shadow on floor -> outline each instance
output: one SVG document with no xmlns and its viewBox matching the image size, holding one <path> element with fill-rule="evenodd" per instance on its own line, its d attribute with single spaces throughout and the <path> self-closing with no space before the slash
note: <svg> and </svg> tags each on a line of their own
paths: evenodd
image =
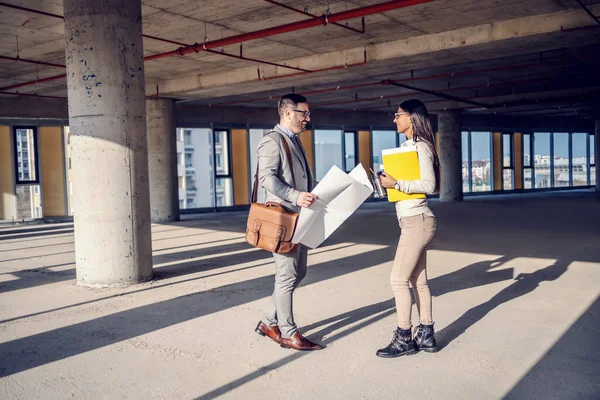
<svg viewBox="0 0 600 400">
<path fill-rule="evenodd" d="M 317 341 L 326 346 L 395 313 L 395 308 L 393 299 L 359 308 L 324 320 L 299 329 L 302 331 L 312 330 L 324 325 L 332 324 L 306 337 L 314 341 Z M 311 352 L 293 352 L 292 354 L 233 381 L 197 398 L 199 400 L 207 400 L 216 398 L 225 394 L 253 380 L 309 354 Z M 328 337 L 333 332 L 341 329 L 361 321 L 359 324 Z"/>
<path fill-rule="evenodd" d="M 30 240 L 35 237 L 55 235 L 62 234 L 70 234 L 74 233 L 74 229 L 58 229 L 54 228 L 54 231 L 48 231 L 50 232 L 42 231 L 34 231 L 30 230 L 26 231 L 31 233 L 14 234 L 10 234 L 6 233 L 0 234 L 0 241 L 6 240 L 17 239 L 25 239 Z M 14 232 L 8 231 L 6 231 L 12 233 Z"/>
<path fill-rule="evenodd" d="M 548 281 L 553 281 L 559 278 L 567 269 L 570 262 L 560 261 L 555 262 L 553 265 L 538 270 L 532 273 L 523 273 L 514 278 L 514 283 L 503 289 L 486 302 L 476 306 L 467 311 L 458 319 L 438 332 L 436 335 L 440 351 L 451 342 L 456 339 L 470 327 L 485 317 L 491 311 L 500 305 L 506 303 L 531 292 L 537 288 L 541 282 Z M 515 336 L 515 340 L 518 340 L 518 336 Z"/>
<path fill-rule="evenodd" d="M 111 314 L 92 320 L 5 342 L 0 344 L 0 358 L 4 361 L 0 367 L 0 377 L 8 376 L 23 371 L 93 350 L 176 324 L 224 310 L 270 296 L 273 288 L 273 275 L 253 279 L 171 299 Z M 389 261 L 389 249 L 385 248 L 322 263 L 315 267 L 320 271 L 312 283 L 330 279 Z M 312 275 L 317 274 L 313 269 Z M 339 263 L 343 262 L 344 268 Z"/>
<path fill-rule="evenodd" d="M 509 392 L 504 398 L 509 400 L 530 399 L 600 399 L 600 323 L 600 298 L 598 298 L 588 309 L 568 330 L 561 338 Z"/>
</svg>

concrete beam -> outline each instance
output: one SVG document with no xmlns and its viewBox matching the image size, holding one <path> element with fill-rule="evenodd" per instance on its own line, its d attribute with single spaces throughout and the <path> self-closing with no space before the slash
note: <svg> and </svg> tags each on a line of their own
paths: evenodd
<svg viewBox="0 0 600 400">
<path fill-rule="evenodd" d="M 494 42 L 560 32 L 562 28 L 578 28 L 590 26 L 594 23 L 582 9 L 572 9 L 462 28 L 444 32 L 419 36 L 367 46 L 366 50 L 369 64 L 424 54 L 486 44 Z M 203 95 L 201 91 L 218 88 L 218 96 L 230 94 L 225 87 L 230 86 L 237 94 L 265 90 L 264 86 L 255 85 L 240 87 L 239 84 L 258 80 L 257 70 L 255 65 L 223 73 L 204 75 L 199 74 L 158 82 L 160 92 L 162 96 L 175 96 L 185 94 Z M 312 70 L 362 62 L 365 48 L 361 47 L 340 51 L 286 60 L 286 64 Z M 261 75 L 269 77 L 285 75 L 290 73 L 274 66 L 261 66 Z M 290 86 L 290 79 L 281 79 L 276 82 L 269 81 L 270 88 Z M 146 94 L 155 94 L 156 85 L 147 86 Z M 596 13 L 600 13 L 600 4 L 591 7 Z"/>
<path fill-rule="evenodd" d="M 276 108 L 276 100 L 273 100 L 273 108 L 237 107 L 222 107 L 188 106 L 183 103 L 177 107 L 177 126 L 185 126 L 217 124 L 229 125 L 234 124 L 243 126 L 247 124 L 255 125 L 263 125 L 270 127 L 276 124 L 279 119 Z M 320 109 L 318 113 L 312 120 L 309 129 L 318 128 L 324 129 L 331 127 L 350 129 L 370 129 L 371 126 L 382 129 L 394 129 L 392 112 L 355 112 L 348 110 L 336 110 Z M 310 106 L 310 97 L 308 100 Z"/>
<path fill-rule="evenodd" d="M 13 118 L 49 118 L 68 119 L 68 111 L 67 100 L 55 99 L 48 99 L 29 97 L 9 96 L 11 97 L 0 97 L 0 117 Z"/>
</svg>

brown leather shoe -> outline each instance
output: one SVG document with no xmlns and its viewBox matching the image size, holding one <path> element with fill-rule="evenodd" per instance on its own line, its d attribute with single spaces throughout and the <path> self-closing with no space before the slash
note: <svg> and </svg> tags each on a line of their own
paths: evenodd
<svg viewBox="0 0 600 400">
<path fill-rule="evenodd" d="M 305 338 L 297 331 L 291 338 L 281 338 L 281 344 L 280 342 L 281 347 L 286 348 L 291 348 L 296 350 L 307 351 L 320 350 L 324 348 L 320 345 L 312 342 Z"/>
<path fill-rule="evenodd" d="M 265 324 L 261 321 L 260 321 L 257 326 L 255 330 L 255 332 L 262 336 L 266 336 L 270 338 L 277 343 L 281 343 L 281 334 L 279 328 L 276 326 L 270 326 Z"/>
</svg>

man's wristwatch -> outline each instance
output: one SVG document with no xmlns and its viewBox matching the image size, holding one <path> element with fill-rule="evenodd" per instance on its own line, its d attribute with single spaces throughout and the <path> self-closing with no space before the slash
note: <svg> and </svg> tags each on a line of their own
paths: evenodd
<svg viewBox="0 0 600 400">
<path fill-rule="evenodd" d="M 394 185 L 394 189 L 398 190 L 399 191 L 400 191 L 400 187 L 397 181 Z"/>
</svg>

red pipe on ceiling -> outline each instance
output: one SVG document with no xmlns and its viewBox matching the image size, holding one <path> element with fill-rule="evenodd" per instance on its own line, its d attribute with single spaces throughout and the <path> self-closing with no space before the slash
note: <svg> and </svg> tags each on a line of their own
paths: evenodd
<svg viewBox="0 0 600 400">
<path fill-rule="evenodd" d="M 283 68 L 291 69 L 308 73 L 313 72 L 308 70 L 300 68 L 285 65 L 277 63 L 250 58 L 241 55 L 237 55 L 226 53 L 222 51 L 217 51 L 208 49 L 204 50 L 210 53 L 228 57 L 237 59 L 247 61 L 265 64 Z M 182 46 L 190 46 L 187 44 L 170 40 L 148 35 L 143 35 L 144 37 L 155 40 L 177 45 Z M 240 51 L 241 54 L 241 48 Z"/>
<path fill-rule="evenodd" d="M 0 91 L 4 91 L 33 85 L 52 81 L 66 78 L 66 74 L 61 74 L 63 75 L 59 75 L 41 79 L 37 79 L 34 81 L 26 82 L 9 86 L 1 88 L 0 87 Z"/>
<path fill-rule="evenodd" d="M 242 34 L 226 38 L 189 46 L 185 46 L 171 52 L 161 53 L 145 57 L 144 60 L 148 61 L 172 56 L 188 54 L 210 49 L 275 35 L 309 28 L 321 25 L 374 14 L 429 2 L 434 0 L 393 0 L 387 2 L 323 16 L 306 20 Z M 25 82 L 20 84 L 2 88 L 0 90 L 7 90 L 15 88 L 28 86 L 40 83 L 65 78 L 66 74 L 50 77 L 40 80 Z M 62 16 L 16 6 L 4 3 L 0 3 L 2 5 L 36 13 L 64 19 Z M 332 68 L 320 70 L 320 72 L 345 67 L 332 67 Z"/>
<path fill-rule="evenodd" d="M 258 79 L 264 81 L 286 78 L 302 75 L 309 73 L 313 73 L 324 72 L 334 70 L 343 69 L 351 67 L 359 66 L 367 64 L 367 60 L 366 49 L 364 55 L 364 59 L 362 62 L 350 64 L 346 64 L 342 66 L 338 66 L 325 68 L 304 72 L 300 72 L 291 74 L 274 76 L 270 77 L 262 78 L 260 75 L 260 69 L 258 72 Z"/>
<path fill-rule="evenodd" d="M 338 21 L 382 12 L 418 4 L 429 2 L 434 0 L 397 0 L 334 14 L 324 16 L 307 20 L 252 32 L 210 42 L 203 43 L 201 48 L 197 44 L 190 46 L 181 47 L 175 51 L 153 55 L 144 58 L 145 61 L 177 55 L 183 55 L 208 49 L 238 43 L 249 40 L 275 35 L 281 33 L 289 32 Z M 12 89 L 60 79 L 66 77 L 64 73 L 63 75 L 56 76 L 34 81 L 26 82 L 20 84 L 2 88 L 0 90 L 8 90 Z M 13 7 L 30 11 L 59 18 L 63 17 L 56 15 L 15 6 Z M 322 69 L 315 72 L 323 72 L 329 70 L 343 68 L 347 66 Z M 167 40 L 154 37 L 148 38 L 165 41 Z M 275 79 L 278 77 L 272 77 L 267 79 Z M 288 77 L 295 74 L 284 76 Z M 361 65 L 364 63 L 360 63 L 356 65 Z M 1 6 L 6 4 L 0 3 Z"/>
<path fill-rule="evenodd" d="M 5 2 L 0 2 L 0 6 L 5 6 L 3 7 L 11 8 L 38 14 L 56 18 L 60 19 L 64 19 L 64 17 L 60 15 L 55 14 L 42 11 L 28 8 L 11 4 L 3 3 Z"/>
<path fill-rule="evenodd" d="M 287 5 L 276 1 L 270 0 L 263 0 L 274 5 L 305 15 L 315 18 L 319 18 L 319 16 L 310 13 Z M 363 34 L 365 33 L 364 18 L 363 16 L 362 25 L 362 30 L 356 29 L 349 26 L 343 25 L 337 22 L 333 22 L 334 25 L 350 30 L 354 32 Z"/>
<path fill-rule="evenodd" d="M 395 0 L 387 2 L 359 8 L 334 14 L 326 15 L 292 23 L 286 24 L 216 40 L 190 46 L 182 47 L 173 51 L 148 56 L 144 58 L 146 61 L 179 55 L 182 56 L 187 54 L 194 53 L 207 49 L 220 47 L 252 40 L 305 29 L 321 25 L 379 13 L 392 10 L 433 1 L 434 0 Z"/>
<path fill-rule="evenodd" d="M 56 96 L 42 95 L 28 93 L 10 92 L 0 91 L 0 94 L 12 95 L 17 96 L 34 97 L 45 98 L 58 99 L 67 100 L 67 97 Z"/>
<path fill-rule="evenodd" d="M 212 53 L 233 58 L 270 65 L 306 72 L 311 72 L 305 69 L 298 68 L 276 63 L 240 56 L 230 54 L 211 50 L 206 50 Z M 3 6 L 20 10 L 48 16 L 64 20 L 64 16 L 49 13 L 24 7 L 16 6 L 0 2 L 0 6 Z M 158 37 L 144 34 L 143 37 L 150 39 L 180 46 L 189 47 L 191 45 Z M 27 62 L 43 65 L 62 67 L 66 67 L 62 65 L 25 60 L 21 59 L 20 61 Z M 18 59 L 0 56 L 0 58 L 7 59 L 11 59 L 15 61 L 19 61 Z"/>
<path fill-rule="evenodd" d="M 65 68 L 65 65 L 57 64 L 46 62 L 33 60 L 25 59 L 18 57 L 14 58 L 16 57 L 1 56 L 0 54 L 0 59 L 6 60 L 13 61 L 28 63 L 47 66 L 62 68 Z"/>
</svg>

